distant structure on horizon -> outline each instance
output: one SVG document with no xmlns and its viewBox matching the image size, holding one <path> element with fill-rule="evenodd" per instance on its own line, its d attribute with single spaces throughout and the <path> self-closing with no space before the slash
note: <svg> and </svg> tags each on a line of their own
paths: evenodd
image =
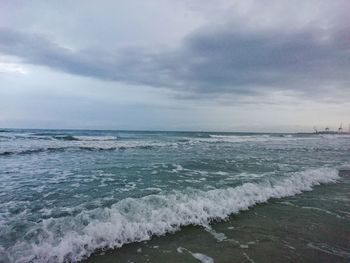
<svg viewBox="0 0 350 263">
<path fill-rule="evenodd" d="M 314 134 L 350 134 L 350 125 L 349 123 L 349 128 L 347 132 L 345 131 L 343 131 L 342 123 L 341 123 L 338 129 L 339 130 L 334 131 L 332 130 L 327 126 L 324 130 L 320 131 L 315 127 L 314 128 Z"/>
</svg>

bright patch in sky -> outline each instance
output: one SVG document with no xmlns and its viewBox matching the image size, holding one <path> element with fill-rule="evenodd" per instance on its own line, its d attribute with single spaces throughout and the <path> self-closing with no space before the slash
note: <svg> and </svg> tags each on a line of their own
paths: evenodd
<svg viewBox="0 0 350 263">
<path fill-rule="evenodd" d="M 28 72 L 23 66 L 17 64 L 11 63 L 1 63 L 0 61 L 0 73 L 16 73 L 25 75 L 29 73 Z"/>
</svg>

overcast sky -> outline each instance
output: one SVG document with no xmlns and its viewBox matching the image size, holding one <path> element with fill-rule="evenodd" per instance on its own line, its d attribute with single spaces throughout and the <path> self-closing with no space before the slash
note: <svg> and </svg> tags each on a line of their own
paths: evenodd
<svg viewBox="0 0 350 263">
<path fill-rule="evenodd" d="M 254 131 L 312 131 L 313 125 L 322 128 L 326 125 L 336 128 L 342 121 L 345 127 L 350 121 L 350 0 L 317 1 L 249 0 L 185 1 L 158 0 L 98 1 L 34 1 L 0 0 L 0 127 L 45 128 L 79 128 L 102 129 Z"/>
</svg>

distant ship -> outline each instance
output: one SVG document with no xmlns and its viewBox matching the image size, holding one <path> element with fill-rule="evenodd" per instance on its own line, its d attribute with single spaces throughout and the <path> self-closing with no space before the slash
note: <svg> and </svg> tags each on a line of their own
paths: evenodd
<svg viewBox="0 0 350 263">
<path fill-rule="evenodd" d="M 346 134 L 349 135 L 350 133 L 350 125 L 349 123 L 349 128 L 348 132 L 344 131 L 343 130 L 342 123 L 341 123 L 338 129 L 339 130 L 333 131 L 335 130 L 330 130 L 330 128 L 328 127 L 325 128 L 325 130 L 320 131 L 315 128 L 314 129 L 314 134 L 326 134 L 339 135 L 337 134 L 346 135 Z"/>
</svg>

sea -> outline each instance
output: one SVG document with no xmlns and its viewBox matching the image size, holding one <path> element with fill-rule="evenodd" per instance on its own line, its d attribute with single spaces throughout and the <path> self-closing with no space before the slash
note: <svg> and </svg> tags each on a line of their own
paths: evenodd
<svg viewBox="0 0 350 263">
<path fill-rule="evenodd" d="M 350 262 L 350 135 L 336 135 L 261 133 L 175 132 L 137 131 L 52 130 L 0 129 L 0 263 L 82 262 L 86 263 L 101 262 L 201 262 L 205 263 L 220 262 Z"/>
</svg>

